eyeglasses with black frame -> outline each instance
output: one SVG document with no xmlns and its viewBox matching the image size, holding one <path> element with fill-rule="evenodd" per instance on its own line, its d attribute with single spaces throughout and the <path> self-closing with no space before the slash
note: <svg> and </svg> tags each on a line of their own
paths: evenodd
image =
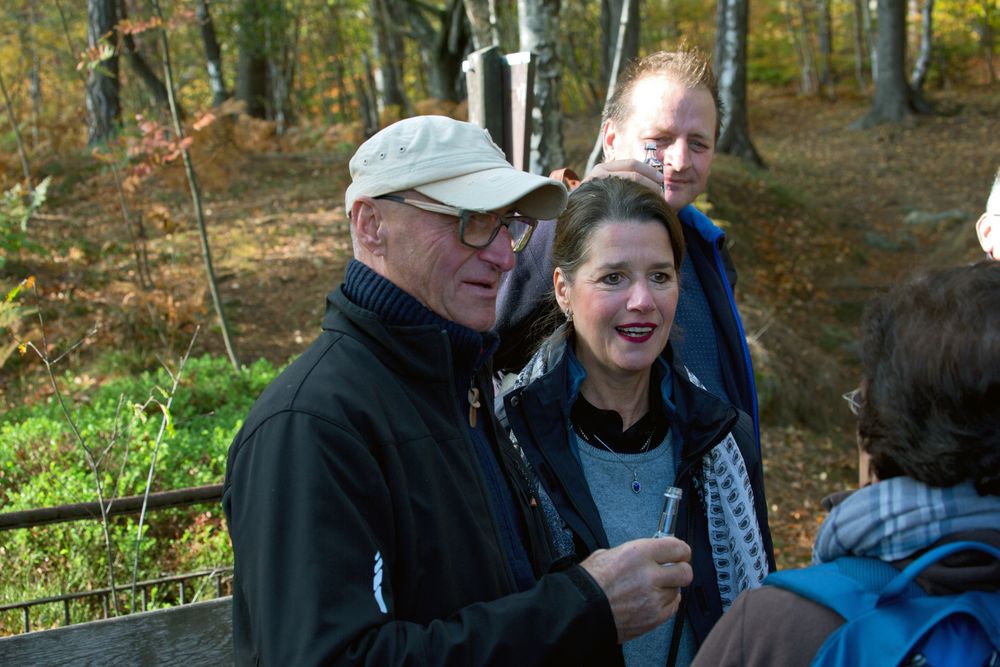
<svg viewBox="0 0 1000 667">
<path fill-rule="evenodd" d="M 534 230 L 537 220 L 520 214 L 499 214 L 487 211 L 480 211 L 457 208 L 443 204 L 422 201 L 396 195 L 386 194 L 374 198 L 387 200 L 408 205 L 422 210 L 456 217 L 459 221 L 459 232 L 460 240 L 464 245 L 478 249 L 486 248 L 494 241 L 501 227 L 506 227 L 511 237 L 511 248 L 514 253 L 519 253 L 525 248 Z"/>
</svg>

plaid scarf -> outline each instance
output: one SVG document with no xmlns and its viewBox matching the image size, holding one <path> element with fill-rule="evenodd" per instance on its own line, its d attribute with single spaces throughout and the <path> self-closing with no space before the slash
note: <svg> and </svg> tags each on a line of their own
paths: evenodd
<svg viewBox="0 0 1000 667">
<path fill-rule="evenodd" d="M 854 491 L 833 508 L 819 530 L 813 552 L 813 563 L 822 563 L 847 555 L 872 557 L 891 562 L 905 558 L 950 534 L 965 530 L 994 529 L 1000 526 L 1000 496 L 979 496 L 970 480 L 948 488 L 931 487 L 908 477 L 894 477 Z"/>
</svg>

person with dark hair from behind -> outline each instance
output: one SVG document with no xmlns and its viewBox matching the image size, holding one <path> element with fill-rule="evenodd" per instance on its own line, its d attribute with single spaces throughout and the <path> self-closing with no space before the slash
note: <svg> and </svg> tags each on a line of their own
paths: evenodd
<svg viewBox="0 0 1000 667">
<path fill-rule="evenodd" d="M 1000 260 L 1000 168 L 998 168 L 992 188 L 984 212 L 978 220 L 976 224 L 977 235 L 981 246 L 989 259 Z"/>
<path fill-rule="evenodd" d="M 726 234 L 691 203 L 706 190 L 720 127 L 721 105 L 709 56 L 696 48 L 684 46 L 674 51 L 659 51 L 630 62 L 623 71 L 603 113 L 601 128 L 603 160 L 586 175 L 584 181 L 614 176 L 634 180 L 661 195 L 680 220 L 687 251 L 684 263 L 680 267 L 681 288 L 675 321 L 673 342 L 677 351 L 708 390 L 751 416 L 759 450 L 759 419 L 751 359 L 734 294 L 737 275 L 727 247 Z M 494 359 L 496 370 L 516 375 L 539 342 L 552 331 L 538 325 L 551 297 L 552 262 L 550 254 L 556 225 L 540 225 L 513 270 L 502 279 L 498 302 L 497 330 L 501 342 Z M 662 172 L 645 162 L 647 144 L 653 144 L 656 158 L 662 163 Z"/>
<path fill-rule="evenodd" d="M 679 292 L 679 267 L 684 255 L 684 241 L 677 216 L 658 193 L 625 178 L 589 180 L 574 191 L 559 221 L 553 247 L 553 310 L 562 324 L 550 335 L 497 403 L 498 417 L 528 457 L 566 527 L 557 533 L 562 553 L 583 558 L 596 551 L 657 533 L 668 486 L 681 492 L 675 535 L 691 547 L 694 581 L 683 592 L 680 612 L 653 632 L 622 645 L 626 665 L 688 665 L 710 628 L 741 591 L 757 586 L 774 566 L 763 486 L 763 471 L 750 417 L 706 390 L 674 351 L 670 338 Z"/>
<path fill-rule="evenodd" d="M 845 396 L 858 416 L 860 490 L 834 495 L 823 502 L 832 507 L 817 536 L 813 552 L 813 563 L 826 563 L 846 555 L 877 558 L 901 569 L 934 546 L 960 541 L 974 541 L 1000 549 L 1000 263 L 984 261 L 978 264 L 929 272 L 874 299 L 867 308 L 863 322 L 861 387 Z M 766 583 L 762 588 L 742 595 L 711 633 L 693 663 L 698 667 L 783 665 L 808 665 L 825 641 L 845 620 L 831 609 Z M 931 596 L 975 590 L 1000 592 L 1000 560 L 971 549 L 951 555 L 924 570 L 919 582 Z"/>
</svg>

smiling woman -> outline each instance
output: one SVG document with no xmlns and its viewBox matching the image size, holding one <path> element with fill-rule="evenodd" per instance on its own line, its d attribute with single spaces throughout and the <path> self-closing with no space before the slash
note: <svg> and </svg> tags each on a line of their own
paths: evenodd
<svg viewBox="0 0 1000 667">
<path fill-rule="evenodd" d="M 679 220 L 662 196 L 635 182 L 613 177 L 589 181 L 573 192 L 557 227 L 553 248 L 554 311 L 567 319 L 542 345 L 497 404 L 500 419 L 534 465 L 559 516 L 553 518 L 555 533 L 565 554 L 583 558 L 591 552 L 655 534 L 666 488 L 679 487 L 683 493 L 676 536 L 691 546 L 694 581 L 676 616 L 651 632 L 622 645 L 626 664 L 688 664 L 710 628 L 743 589 L 756 587 L 774 565 L 762 484 L 762 471 L 749 416 L 706 391 L 673 352 L 669 340 L 679 295 L 680 266 L 685 254 Z"/>
</svg>

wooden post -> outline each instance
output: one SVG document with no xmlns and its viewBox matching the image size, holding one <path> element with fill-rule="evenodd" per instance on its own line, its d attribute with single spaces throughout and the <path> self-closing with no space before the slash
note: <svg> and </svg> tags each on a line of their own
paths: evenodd
<svg viewBox="0 0 1000 667">
<path fill-rule="evenodd" d="M 531 115 L 533 104 L 534 61 L 529 51 L 501 56 L 499 47 L 491 46 L 472 53 L 462 64 L 466 76 L 469 104 L 469 121 L 487 129 L 494 141 L 504 152 L 509 162 L 517 169 L 526 170 L 529 164 L 531 128 Z"/>
</svg>

